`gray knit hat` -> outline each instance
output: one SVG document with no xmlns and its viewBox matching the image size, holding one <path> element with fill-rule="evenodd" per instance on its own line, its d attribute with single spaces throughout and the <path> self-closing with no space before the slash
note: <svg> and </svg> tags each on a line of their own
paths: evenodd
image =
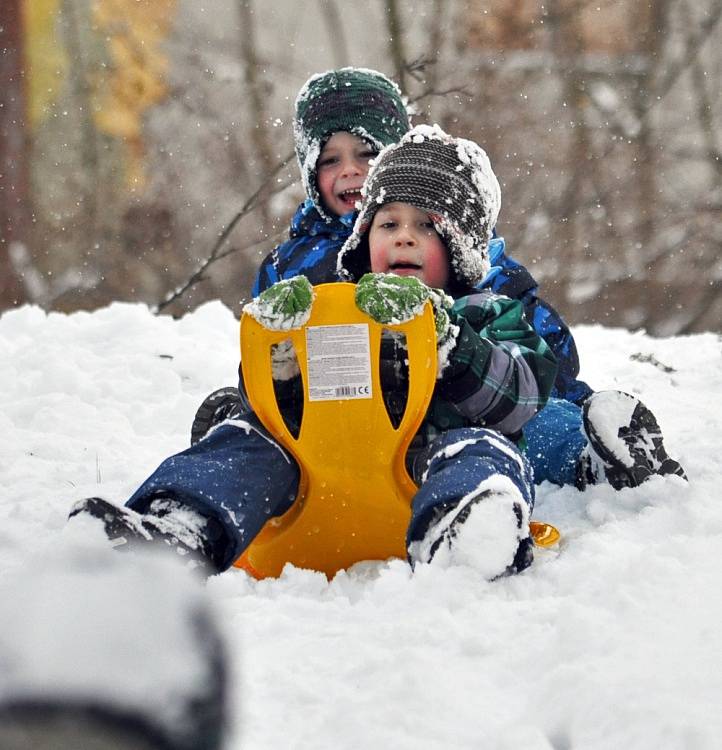
<svg viewBox="0 0 722 750">
<path fill-rule="evenodd" d="M 301 89 L 295 102 L 294 135 L 295 147 L 306 193 L 324 218 L 329 218 L 324 211 L 316 185 L 316 162 L 325 143 L 334 132 L 345 131 L 360 137 L 378 150 L 399 140 L 410 128 L 409 116 L 399 87 L 384 75 L 374 70 L 348 67 L 312 76 Z"/>
<path fill-rule="evenodd" d="M 339 254 L 338 271 L 342 278 L 355 281 L 364 273 L 370 270 L 368 234 L 374 215 L 382 205 L 394 202 L 408 203 L 428 213 L 449 251 L 452 278 L 461 286 L 474 286 L 484 279 L 489 270 L 488 245 L 499 214 L 501 198 L 499 184 L 484 150 L 474 142 L 450 136 L 437 126 L 419 125 L 406 134 L 398 144 L 387 147 L 375 159 L 364 186 L 362 205 L 352 233 Z"/>
</svg>

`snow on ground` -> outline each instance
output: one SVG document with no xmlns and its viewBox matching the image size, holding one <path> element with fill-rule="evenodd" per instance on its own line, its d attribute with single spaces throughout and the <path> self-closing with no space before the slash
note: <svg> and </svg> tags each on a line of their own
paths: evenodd
<svg viewBox="0 0 722 750">
<path fill-rule="evenodd" d="M 580 494 L 575 488 L 540 487 L 535 517 L 557 524 L 563 535 L 558 550 L 538 552 L 534 566 L 519 576 L 488 584 L 467 568 L 409 570 L 404 561 L 361 565 L 329 582 L 320 574 L 289 568 L 279 580 L 255 582 L 236 569 L 210 580 L 206 591 L 224 619 L 235 676 L 234 729 L 228 748 L 486 748 L 538 750 L 653 749 L 713 750 L 722 735 L 722 592 L 718 562 L 722 541 L 722 452 L 722 339 L 713 333 L 663 340 L 619 330 L 583 326 L 576 330 L 585 377 L 595 388 L 621 388 L 640 396 L 658 414 L 669 450 L 686 467 L 691 481 L 655 478 L 640 488 L 618 492 L 601 485 Z M 64 524 L 74 500 L 91 495 L 124 500 L 164 456 L 186 447 L 193 411 L 210 389 L 235 383 L 238 326 L 227 307 L 211 302 L 180 320 L 152 316 L 143 305 L 114 304 L 93 313 L 49 314 L 29 306 L 0 317 L 0 586 L 31 577 L 65 545 L 79 544 Z"/>
</svg>

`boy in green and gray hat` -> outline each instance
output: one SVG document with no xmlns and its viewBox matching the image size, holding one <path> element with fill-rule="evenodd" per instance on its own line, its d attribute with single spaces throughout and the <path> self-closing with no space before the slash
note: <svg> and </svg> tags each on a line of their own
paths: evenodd
<svg viewBox="0 0 722 750">
<path fill-rule="evenodd" d="M 313 284 L 329 282 L 335 278 L 336 257 L 338 250 L 351 231 L 352 213 L 361 197 L 360 191 L 369 169 L 369 162 L 382 148 L 398 141 L 410 128 L 409 117 L 398 86 L 380 72 L 359 68 L 345 68 L 312 76 L 301 89 L 296 99 L 293 132 L 296 153 L 307 198 L 299 207 L 291 222 L 290 239 L 278 247 L 262 261 L 252 292 L 253 298 L 277 281 L 296 275 L 305 275 Z"/>
</svg>

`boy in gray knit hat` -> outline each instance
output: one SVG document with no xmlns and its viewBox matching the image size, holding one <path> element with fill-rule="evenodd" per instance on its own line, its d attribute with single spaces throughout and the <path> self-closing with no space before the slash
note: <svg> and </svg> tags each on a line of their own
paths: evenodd
<svg viewBox="0 0 722 750">
<path fill-rule="evenodd" d="M 437 127 L 419 126 L 379 155 L 369 175 L 353 233 L 339 255 L 339 272 L 357 283 L 357 305 L 382 324 L 410 317 L 421 300 L 431 299 L 436 311 L 440 367 L 432 404 L 407 460 L 420 489 L 414 499 L 407 539 L 411 562 L 471 563 L 487 578 L 528 566 L 533 552 L 527 529 L 534 501 L 534 487 L 528 462 L 517 446 L 524 423 L 544 406 L 554 381 L 557 363 L 548 346 L 527 323 L 520 303 L 476 287 L 489 271 L 488 247 L 500 208 L 500 189 L 486 153 L 476 143 L 447 135 Z"/>
</svg>

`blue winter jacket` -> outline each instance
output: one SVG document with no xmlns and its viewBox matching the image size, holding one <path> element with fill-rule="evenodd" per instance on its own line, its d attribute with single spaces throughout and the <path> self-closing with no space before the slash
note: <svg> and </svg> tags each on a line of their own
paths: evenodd
<svg viewBox="0 0 722 750">
<path fill-rule="evenodd" d="M 526 268 L 506 254 L 504 239 L 495 235 L 490 243 L 489 251 L 492 270 L 479 286 L 522 302 L 527 320 L 538 334 L 546 341 L 557 359 L 559 366 L 551 396 L 580 404 L 594 391 L 585 383 L 578 379 L 579 363 L 577 349 L 571 332 L 562 318 L 552 306 L 537 295 L 538 284 Z M 291 222 L 289 239 L 273 250 L 262 262 L 251 293 L 255 297 L 278 280 L 304 274 L 313 285 L 339 280 L 336 268 L 338 252 L 352 231 L 355 214 L 350 213 L 328 222 L 322 218 L 311 201 L 307 199 L 297 210 Z"/>
<path fill-rule="evenodd" d="M 263 260 L 252 289 L 253 298 L 280 280 L 300 275 L 306 276 L 312 285 L 340 281 L 336 269 L 338 252 L 351 233 L 355 217 L 353 212 L 330 221 L 323 219 L 309 198 L 297 210 L 291 221 L 288 240 L 277 247 Z"/>
</svg>

